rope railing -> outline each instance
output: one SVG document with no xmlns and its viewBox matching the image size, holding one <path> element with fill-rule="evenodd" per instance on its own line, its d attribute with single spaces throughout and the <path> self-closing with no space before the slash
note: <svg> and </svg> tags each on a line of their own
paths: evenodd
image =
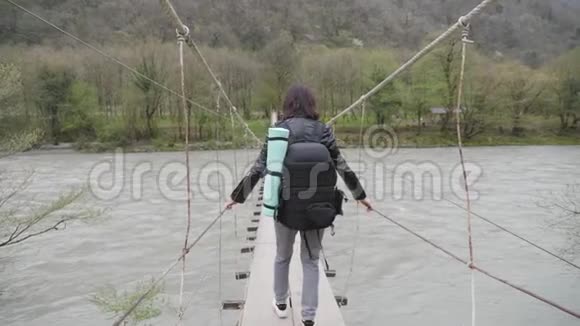
<svg viewBox="0 0 580 326">
<path fill-rule="evenodd" d="M 561 256 L 537 244 L 532 241 L 527 239 L 520 235 L 484 216 L 475 212 L 471 212 L 472 215 L 497 228 L 528 244 L 561 261 L 576 269 L 580 270 L 580 266 Z M 447 202 L 453 205 L 462 210 L 467 210 L 467 208 L 449 199 L 443 199 Z"/>
<path fill-rule="evenodd" d="M 580 313 L 574 311 L 530 291 L 501 278 L 498 277 L 479 267 L 474 264 L 470 264 L 469 262 L 427 238 L 414 231 L 408 227 L 385 214 L 373 208 L 373 210 L 376 214 L 402 229 L 416 237 L 453 259 L 464 265 L 468 266 L 474 270 L 478 271 L 478 272 L 521 292 L 549 305 L 576 318 L 580 319 Z"/>
<path fill-rule="evenodd" d="M 220 305 L 218 309 L 218 318 L 220 326 L 223 326 L 223 322 L 222 309 L 221 302 L 223 301 L 222 296 L 223 289 L 222 280 L 222 242 L 223 224 L 221 219 L 219 222 L 218 255 L 218 298 Z M 217 204 L 220 208 L 223 202 L 222 195 L 222 190 L 220 174 L 220 167 L 219 162 L 221 161 L 219 153 L 220 153 L 219 149 L 216 146 L 215 151 L 216 160 L 215 162 L 217 174 L 217 183 L 218 199 Z M 221 95 L 219 92 L 216 97 L 216 110 L 220 112 Z M 220 141 L 220 126 L 216 124 L 215 131 L 217 140 Z"/>
<path fill-rule="evenodd" d="M 480 4 L 467 14 L 459 19 L 458 22 L 453 25 L 447 30 L 415 55 L 373 88 L 353 103 L 327 122 L 328 125 L 332 125 L 341 117 L 357 107 L 370 97 L 377 93 L 379 91 L 418 61 L 433 50 L 438 45 L 454 33 L 468 24 L 473 18 L 477 16 L 489 5 L 496 0 L 483 0 Z"/>
<path fill-rule="evenodd" d="M 190 123 L 190 114 L 185 101 L 182 101 L 182 108 L 186 122 L 185 145 L 184 152 L 185 156 L 186 174 L 187 217 L 186 224 L 185 241 L 184 239 L 183 253 L 185 253 L 188 245 L 192 219 L 191 212 L 191 185 L 190 168 L 189 145 Z M 183 97 L 184 99 L 186 94 L 185 87 L 185 73 L 183 49 L 184 38 L 182 33 L 177 32 L 178 44 L 181 89 Z M 180 282 L 179 301 L 178 325 L 181 325 L 184 312 L 183 305 L 183 301 L 186 266 L 186 255 L 184 255 L 182 261 L 182 265 Z"/>
<path fill-rule="evenodd" d="M 460 112 L 461 110 L 464 84 L 465 70 L 467 51 L 467 43 L 474 43 L 468 39 L 469 35 L 469 24 L 464 24 L 461 41 L 462 46 L 459 78 L 457 92 L 457 105 L 455 111 L 456 128 L 457 138 L 457 145 L 464 184 L 467 218 L 467 232 L 469 255 L 469 267 L 471 270 L 471 292 L 472 326 L 475 326 L 476 320 L 475 279 L 473 265 L 474 267 L 474 254 L 472 238 L 472 221 L 471 202 L 469 190 L 469 186 L 463 152 L 461 125 L 461 117 Z"/>
<path fill-rule="evenodd" d="M 356 211 L 355 232 L 353 239 L 352 245 L 349 266 L 349 270 L 345 282 L 345 284 L 342 295 L 347 296 L 351 279 L 354 272 L 354 267 L 356 252 L 360 231 L 360 204 L 357 203 Z M 359 169 L 362 162 L 362 150 L 364 146 L 363 135 L 364 129 L 364 125 L 366 113 L 366 102 L 363 102 L 361 106 L 361 117 L 359 127 L 359 138 L 358 159 Z"/>
<path fill-rule="evenodd" d="M 471 211 L 471 215 L 476 217 L 487 223 L 508 234 L 534 247 L 576 269 L 580 271 L 580 265 L 577 264 L 538 244 L 522 236 L 502 225 L 476 212 Z M 449 203 L 458 208 L 467 212 L 467 208 L 456 202 L 447 198 L 443 198 L 443 200 Z M 408 184 L 412 185 L 411 181 L 406 178 L 400 179 Z"/>
<path fill-rule="evenodd" d="M 142 302 L 161 281 L 177 266 L 179 262 L 183 260 L 186 255 L 190 252 L 192 248 L 196 246 L 199 242 L 222 217 L 225 213 L 227 209 L 222 209 L 218 215 L 214 218 L 198 236 L 198 237 L 187 246 L 180 256 L 161 273 L 160 275 L 149 287 L 141 296 L 137 298 L 133 304 L 126 310 L 124 314 L 119 317 L 112 325 L 115 326 L 121 326 L 122 324 L 127 318 Z"/>
</svg>

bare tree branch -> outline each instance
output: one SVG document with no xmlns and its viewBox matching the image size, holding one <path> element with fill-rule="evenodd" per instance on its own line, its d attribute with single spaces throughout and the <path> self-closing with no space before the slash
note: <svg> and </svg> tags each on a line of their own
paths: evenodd
<svg viewBox="0 0 580 326">
<path fill-rule="evenodd" d="M 60 196 L 58 199 L 45 206 L 39 208 L 32 214 L 14 218 L 15 227 L 4 241 L 0 242 L 0 247 L 7 246 L 19 243 L 36 236 L 41 235 L 50 231 L 59 230 L 59 226 L 63 225 L 67 222 L 75 220 L 82 220 L 100 215 L 100 212 L 87 210 L 85 209 L 74 215 L 62 215 L 53 219 L 53 215 L 66 209 L 72 204 L 78 201 L 85 192 L 84 188 L 80 190 L 73 190 Z M 40 230 L 32 230 L 44 223 L 49 223 L 50 226 L 40 227 Z"/>
<path fill-rule="evenodd" d="M 580 211 L 578 211 L 569 207 L 566 207 L 559 204 L 554 204 L 554 207 L 560 208 L 561 210 L 565 212 L 570 213 L 573 215 L 580 215 Z"/>
<path fill-rule="evenodd" d="M 48 232 L 54 230 L 59 230 L 59 226 L 75 218 L 64 218 L 55 223 L 54 225 L 43 230 L 37 232 L 31 233 L 23 237 L 16 240 L 11 241 L 0 244 L 0 247 L 4 246 L 8 246 L 20 243 L 28 239 Z M 66 223 L 65 226 L 66 228 Z"/>
<path fill-rule="evenodd" d="M 536 202 L 536 206 L 549 210 L 554 210 L 559 211 L 561 215 L 566 216 L 573 216 L 580 215 L 580 211 L 579 207 L 580 203 L 580 184 L 571 184 L 567 185 L 565 190 L 560 192 L 550 192 L 546 195 L 544 195 L 542 199 Z"/>
<path fill-rule="evenodd" d="M 33 175 L 31 172 L 23 181 L 19 182 L 17 186 L 11 188 L 8 192 L 8 194 L 2 194 L 0 197 L 0 209 L 11 199 L 17 194 L 26 188 L 30 183 L 31 179 Z"/>
</svg>

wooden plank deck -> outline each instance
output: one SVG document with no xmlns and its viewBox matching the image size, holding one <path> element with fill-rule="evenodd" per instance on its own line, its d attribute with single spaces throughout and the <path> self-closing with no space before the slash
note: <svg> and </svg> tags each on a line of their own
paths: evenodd
<svg viewBox="0 0 580 326">
<path fill-rule="evenodd" d="M 272 308 L 273 292 L 273 266 L 276 249 L 274 226 L 274 220 L 269 217 L 261 217 L 255 243 L 254 256 L 251 268 L 245 303 L 239 326 L 301 326 L 301 314 L 302 270 L 300 258 L 300 237 L 297 237 L 290 269 L 290 286 L 293 306 L 292 315 L 285 319 L 279 319 L 274 313 Z M 345 326 L 339 307 L 337 304 L 322 265 L 320 266 L 319 305 L 316 321 L 316 326 Z"/>
</svg>

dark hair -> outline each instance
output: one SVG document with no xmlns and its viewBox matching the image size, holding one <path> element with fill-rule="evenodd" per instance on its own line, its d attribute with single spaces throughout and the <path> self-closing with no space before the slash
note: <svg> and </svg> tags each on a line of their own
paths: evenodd
<svg viewBox="0 0 580 326">
<path fill-rule="evenodd" d="M 293 85 L 288 91 L 283 106 L 283 119 L 286 119 L 294 117 L 301 117 L 315 120 L 319 120 L 319 115 L 316 111 L 316 102 L 313 94 L 307 87 L 300 85 Z"/>
</svg>

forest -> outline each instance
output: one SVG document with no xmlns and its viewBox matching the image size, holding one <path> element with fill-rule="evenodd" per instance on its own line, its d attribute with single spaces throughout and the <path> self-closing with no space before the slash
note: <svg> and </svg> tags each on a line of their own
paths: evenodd
<svg viewBox="0 0 580 326">
<path fill-rule="evenodd" d="M 25 130 L 39 131 L 39 143 L 74 143 L 79 149 L 98 151 L 120 146 L 169 151 L 184 140 L 185 119 L 179 97 L 172 92 L 179 89 L 178 55 L 175 34 L 157 1 L 85 1 L 21 1 L 22 5 L 110 55 L 105 57 L 5 2 L 0 3 L 0 136 L 6 139 Z M 294 83 L 304 83 L 315 91 L 321 116 L 327 120 L 357 99 L 474 5 L 477 1 L 397 1 L 381 2 L 369 0 L 271 1 L 252 0 L 244 1 L 220 0 L 216 1 L 175 1 L 177 6 L 239 112 L 259 137 L 265 134 L 271 112 L 279 111 L 286 89 Z M 468 145 L 578 143 L 580 138 L 580 27 L 576 18 L 580 12 L 580 1 L 516 1 L 493 6 L 486 15 L 474 22 L 471 35 L 475 43 L 468 48 L 465 93 L 461 112 L 463 133 Z M 454 142 L 453 110 L 456 104 L 461 39 L 458 34 L 416 65 L 402 77 L 365 103 L 365 117 L 359 109 L 339 120 L 335 127 L 344 145 L 360 143 L 359 126 L 386 125 L 395 130 L 401 145 L 415 146 L 448 145 Z M 229 108 L 219 99 L 208 75 L 198 58 L 187 52 L 185 60 L 187 96 L 211 112 L 190 105 L 191 138 L 200 148 L 250 145 L 251 141 L 239 125 L 230 126 Z"/>
</svg>

